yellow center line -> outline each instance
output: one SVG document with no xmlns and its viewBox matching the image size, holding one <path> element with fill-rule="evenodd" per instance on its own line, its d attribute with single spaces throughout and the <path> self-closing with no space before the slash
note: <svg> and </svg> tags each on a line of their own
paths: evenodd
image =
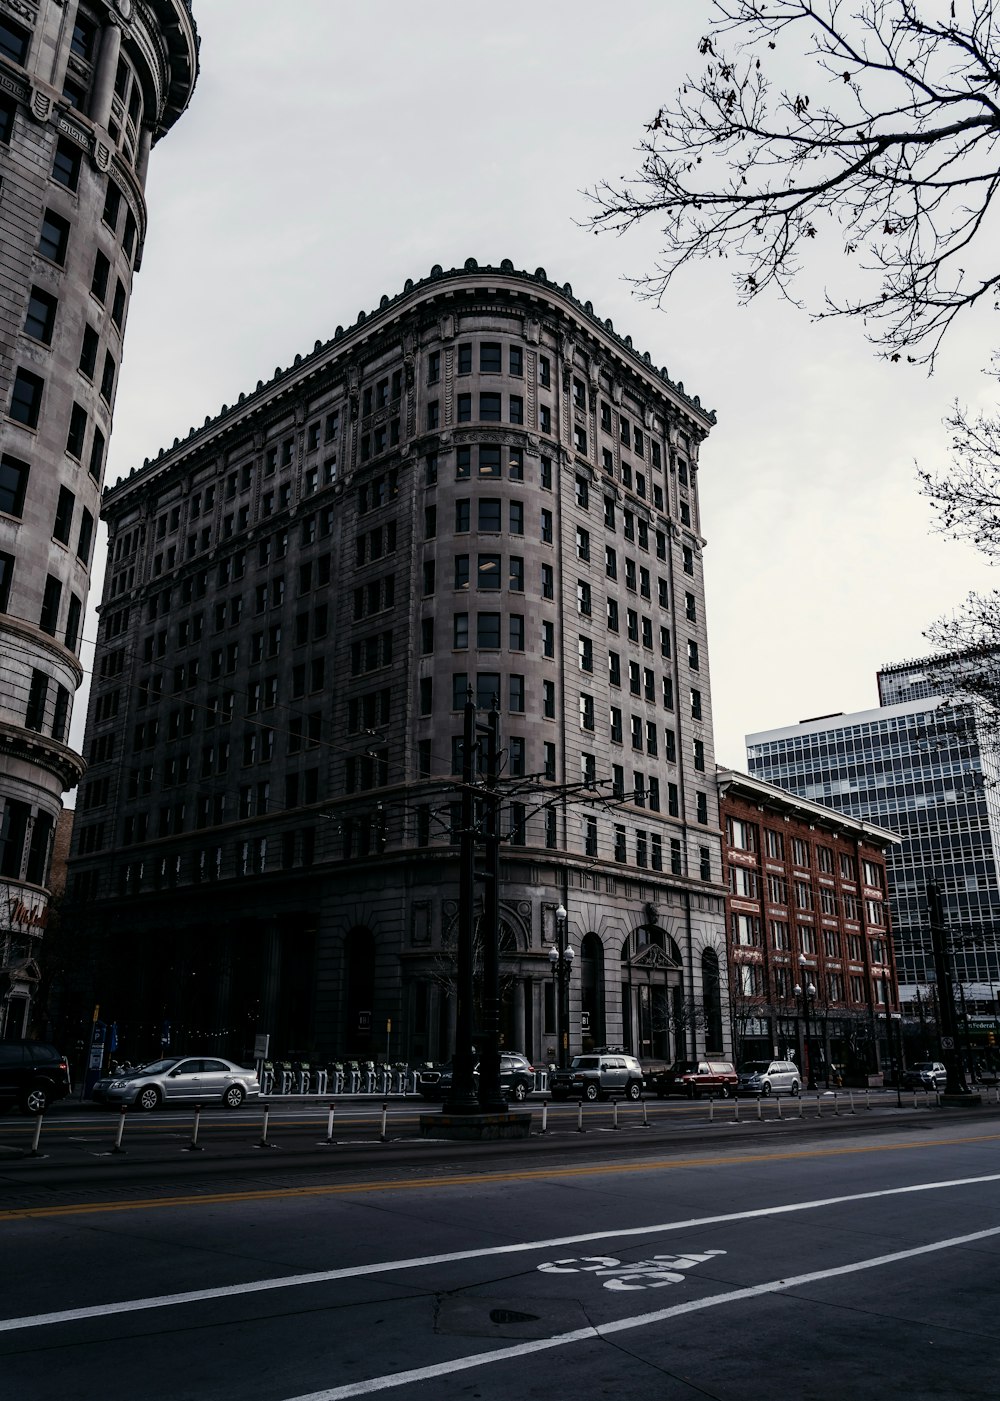
<svg viewBox="0 0 1000 1401">
<path fill-rule="evenodd" d="M 443 1188 L 619 1174 L 829 1158 L 957 1146 L 998 1141 L 1000 1133 L 894 1144 L 817 1149 L 788 1152 L 699 1157 L 549 1168 L 388 1181 L 343 1183 L 315 1186 L 177 1196 L 15 1209 L 0 1212 L 0 1223 L 76 1215 L 149 1210 L 185 1206 L 217 1205 L 274 1200 L 283 1200 Z"/>
</svg>

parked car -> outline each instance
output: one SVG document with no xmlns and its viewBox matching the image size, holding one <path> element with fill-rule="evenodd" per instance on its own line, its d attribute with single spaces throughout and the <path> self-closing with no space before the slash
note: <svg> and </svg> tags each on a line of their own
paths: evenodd
<svg viewBox="0 0 1000 1401">
<path fill-rule="evenodd" d="M 92 1090 L 93 1100 L 106 1105 L 131 1105 L 144 1111 L 153 1111 L 162 1104 L 170 1105 L 193 1102 L 209 1103 L 219 1101 L 228 1108 L 237 1109 L 246 1099 L 260 1097 L 260 1087 L 256 1072 L 219 1057 L 170 1057 L 99 1080 Z"/>
<path fill-rule="evenodd" d="M 747 1062 L 740 1066 L 736 1093 L 741 1094 L 752 1094 L 765 1097 L 780 1093 L 788 1093 L 793 1096 L 798 1096 L 801 1088 L 801 1072 L 794 1062 L 782 1060 Z"/>
<path fill-rule="evenodd" d="M 501 1086 L 508 1099 L 522 1103 L 533 1090 L 535 1081 L 535 1069 L 524 1054 L 506 1052 L 501 1054 L 500 1076 Z M 450 1092 L 453 1078 L 453 1065 L 449 1062 L 441 1066 L 425 1068 L 418 1073 L 418 1089 L 427 1100 L 445 1100 Z M 474 1068 L 474 1081 L 478 1089 L 479 1067 L 478 1062 Z"/>
<path fill-rule="evenodd" d="M 918 1062 L 903 1072 L 901 1082 L 902 1088 L 910 1088 L 936 1090 L 941 1090 L 945 1088 L 947 1083 L 947 1070 L 942 1062 L 930 1061 Z"/>
<path fill-rule="evenodd" d="M 643 1072 L 639 1061 L 633 1056 L 623 1053 L 611 1054 L 593 1053 L 574 1057 L 569 1071 L 567 1095 L 594 1101 L 619 1094 L 633 1100 L 641 1099 L 643 1087 Z"/>
<path fill-rule="evenodd" d="M 68 1061 L 53 1045 L 32 1040 L 18 1040 L 0 1041 L 0 1111 L 17 1103 L 25 1113 L 37 1114 L 45 1111 L 52 1102 L 68 1095 L 72 1091 Z"/>
<path fill-rule="evenodd" d="M 704 1094 L 727 1098 L 735 1092 L 739 1079 L 735 1066 L 729 1061 L 700 1059 L 679 1061 L 673 1066 L 646 1078 L 647 1086 L 653 1090 L 658 1098 L 673 1094 L 696 1098 Z"/>
</svg>

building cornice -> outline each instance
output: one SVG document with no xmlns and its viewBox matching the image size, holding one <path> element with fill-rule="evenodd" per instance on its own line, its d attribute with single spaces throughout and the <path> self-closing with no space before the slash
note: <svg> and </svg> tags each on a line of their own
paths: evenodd
<svg viewBox="0 0 1000 1401">
<path fill-rule="evenodd" d="M 720 799 L 729 796 L 741 798 L 763 808 L 770 808 L 785 815 L 798 817 L 815 825 L 821 825 L 833 832 L 840 832 L 884 846 L 901 846 L 903 839 L 893 832 L 860 819 L 856 819 L 735 770 L 717 768 L 716 777 Z"/>
<path fill-rule="evenodd" d="M 649 353 L 634 349 L 630 336 L 618 336 L 610 319 L 602 321 L 589 301 L 580 303 L 568 282 L 561 286 L 549 280 L 543 267 L 532 273 L 517 270 L 508 259 L 498 266 L 480 267 L 475 259 L 468 259 L 463 267 L 446 270 L 436 264 L 428 277 L 416 283 L 407 278 L 403 291 L 392 298 L 383 295 L 375 311 L 360 311 L 352 327 L 338 326 L 331 340 L 316 342 L 310 355 L 297 354 L 288 368 L 277 367 L 269 382 L 260 381 L 250 394 L 241 393 L 234 405 L 224 405 L 217 415 L 207 417 L 201 428 L 190 428 L 187 435 L 128 473 L 127 477 L 103 490 L 106 508 L 128 492 L 136 480 L 181 466 L 190 455 L 203 453 L 213 440 L 250 416 L 270 412 L 309 379 L 335 370 L 336 364 L 425 309 L 452 312 L 460 309 L 458 298 L 482 295 L 492 300 L 501 292 L 524 306 L 526 314 L 544 302 L 551 313 L 571 319 L 609 362 L 616 362 L 643 381 L 648 392 L 659 395 L 688 420 L 689 430 L 704 437 L 716 423 L 716 412 L 703 409 L 699 396 L 687 394 L 682 381 L 674 382 L 665 367 L 656 368 Z"/>
</svg>

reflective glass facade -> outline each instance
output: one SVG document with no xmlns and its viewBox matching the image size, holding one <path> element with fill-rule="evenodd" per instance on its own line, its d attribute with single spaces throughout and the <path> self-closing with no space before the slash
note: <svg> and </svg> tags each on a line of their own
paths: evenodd
<svg viewBox="0 0 1000 1401">
<path fill-rule="evenodd" d="M 889 886 L 901 996 L 914 984 L 926 984 L 933 976 L 927 909 L 927 884 L 937 882 L 943 890 L 956 978 L 971 998 L 989 998 L 1000 974 L 1000 882 L 997 868 L 1000 816 L 991 759 L 983 752 L 972 707 L 947 706 L 941 696 L 924 695 L 926 680 L 918 663 L 908 689 L 906 670 L 898 668 L 880 678 L 882 699 L 895 701 L 870 711 L 828 717 L 747 736 L 748 770 L 753 776 L 851 816 L 876 823 L 903 837 L 902 847 L 888 853 Z"/>
</svg>

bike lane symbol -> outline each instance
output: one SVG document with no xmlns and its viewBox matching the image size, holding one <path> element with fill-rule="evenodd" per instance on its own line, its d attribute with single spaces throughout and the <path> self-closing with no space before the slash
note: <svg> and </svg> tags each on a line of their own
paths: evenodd
<svg viewBox="0 0 1000 1401">
<path fill-rule="evenodd" d="M 628 1291 L 663 1287 L 685 1281 L 685 1271 L 726 1253 L 722 1250 L 711 1250 L 703 1253 L 675 1255 L 656 1255 L 648 1260 L 627 1264 L 614 1257 L 602 1256 L 570 1258 L 545 1263 L 537 1267 L 540 1272 L 554 1274 L 589 1273 L 600 1279 L 604 1287 L 616 1291 Z"/>
</svg>

